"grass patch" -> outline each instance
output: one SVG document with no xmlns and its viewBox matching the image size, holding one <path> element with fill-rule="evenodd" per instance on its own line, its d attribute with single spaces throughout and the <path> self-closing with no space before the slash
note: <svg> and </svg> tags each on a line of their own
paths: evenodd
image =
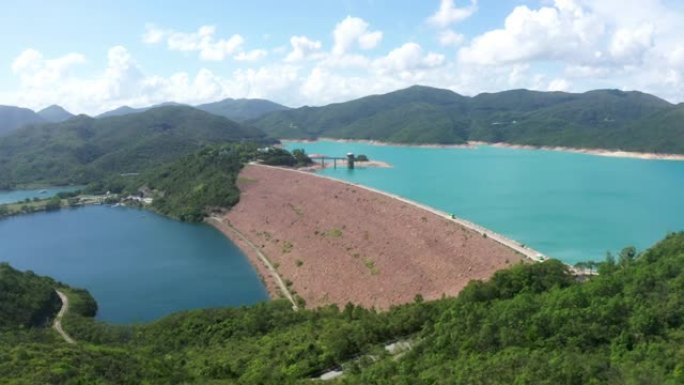
<svg viewBox="0 0 684 385">
<path fill-rule="evenodd" d="M 288 203 L 288 206 L 294 211 L 297 216 L 303 216 L 303 212 L 302 209 L 297 207 L 290 203 Z"/>
<path fill-rule="evenodd" d="M 252 184 L 257 182 L 258 180 L 256 179 L 240 176 L 237 179 L 237 183 L 240 184 Z"/>
<path fill-rule="evenodd" d="M 334 238 L 338 238 L 342 237 L 343 233 L 343 232 L 341 229 L 337 228 L 331 228 L 324 233 L 322 234 L 326 237 Z"/>
<path fill-rule="evenodd" d="M 368 258 L 364 260 L 364 265 L 370 270 L 371 274 L 371 275 L 375 275 L 379 274 L 379 271 L 375 265 L 374 261 Z"/>
</svg>

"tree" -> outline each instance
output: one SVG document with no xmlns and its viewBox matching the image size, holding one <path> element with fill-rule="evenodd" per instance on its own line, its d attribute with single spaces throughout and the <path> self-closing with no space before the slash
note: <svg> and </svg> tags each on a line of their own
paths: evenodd
<svg viewBox="0 0 684 385">
<path fill-rule="evenodd" d="M 258 157 L 264 164 L 278 166 L 294 166 L 297 161 L 293 155 L 289 151 L 279 148 L 271 147 L 266 150 L 260 153 Z"/>
<path fill-rule="evenodd" d="M 45 210 L 48 211 L 52 211 L 59 210 L 61 207 L 61 200 L 57 197 L 56 197 L 49 199 L 45 206 Z"/>
<path fill-rule="evenodd" d="M 292 152 L 292 156 L 295 158 L 297 166 L 305 166 L 310 164 L 314 162 L 309 158 L 304 149 L 294 149 Z"/>
<path fill-rule="evenodd" d="M 634 246 L 631 246 L 623 248 L 619 255 L 619 264 L 624 267 L 625 266 L 631 263 L 635 258 L 637 254 L 636 248 Z"/>
</svg>

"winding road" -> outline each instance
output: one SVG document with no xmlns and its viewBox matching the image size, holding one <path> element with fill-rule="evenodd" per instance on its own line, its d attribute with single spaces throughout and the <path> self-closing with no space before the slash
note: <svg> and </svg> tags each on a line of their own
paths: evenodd
<svg viewBox="0 0 684 385">
<path fill-rule="evenodd" d="M 63 330 L 61 320 L 68 310 L 69 306 L 69 302 L 68 298 L 64 293 L 60 291 L 55 289 L 55 291 L 58 295 L 62 303 L 62 306 L 55 319 L 53 323 L 53 327 L 62 337 L 67 343 L 72 344 L 77 343 Z"/>
</svg>

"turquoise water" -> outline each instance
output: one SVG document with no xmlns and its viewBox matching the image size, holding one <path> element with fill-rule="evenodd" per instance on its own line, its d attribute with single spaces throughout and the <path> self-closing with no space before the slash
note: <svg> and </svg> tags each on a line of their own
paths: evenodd
<svg viewBox="0 0 684 385">
<path fill-rule="evenodd" d="M 374 168 L 350 170 L 344 168 L 324 170 L 322 174 L 391 192 L 470 220 L 532 247 L 550 256 L 572 263 L 583 260 L 602 260 L 607 251 L 616 252 L 629 244 L 644 250 L 670 232 L 684 230 L 684 161 L 661 161 L 605 157 L 563 152 L 501 148 L 486 146 L 470 149 L 424 148 L 397 146 L 383 146 L 355 143 L 321 142 L 312 143 L 286 142 L 286 148 L 305 148 L 307 152 L 338 156 L 351 152 L 368 155 L 370 159 L 389 162 L 394 167 L 386 169 Z"/>
<path fill-rule="evenodd" d="M 51 276 L 72 286 L 88 288 L 99 304 L 98 319 L 118 323 L 124 323 L 153 320 L 176 311 L 195 308 L 246 305 L 266 300 L 269 296 L 255 271 L 241 251 L 218 231 L 207 225 L 181 223 L 146 211 L 134 209 L 103 206 L 92 206 L 82 208 L 13 217 L 0 220 L 0 261 L 8 261 L 12 266 L 21 270 L 32 270 L 39 274 Z"/>
<path fill-rule="evenodd" d="M 26 190 L 18 190 L 10 191 L 0 190 L 0 204 L 13 203 L 22 201 L 25 199 L 29 199 L 38 198 L 42 199 L 51 197 L 61 192 L 68 192 L 75 191 L 84 186 L 66 186 L 64 187 L 54 187 L 42 189 Z"/>
</svg>

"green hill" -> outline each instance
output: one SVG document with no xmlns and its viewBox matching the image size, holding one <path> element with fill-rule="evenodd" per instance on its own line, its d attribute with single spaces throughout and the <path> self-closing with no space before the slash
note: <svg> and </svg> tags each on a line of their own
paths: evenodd
<svg viewBox="0 0 684 385">
<path fill-rule="evenodd" d="M 187 105 L 174 102 L 167 102 L 145 107 L 138 108 L 134 108 L 127 106 L 121 106 L 113 110 L 107 111 L 96 116 L 96 118 L 106 118 L 110 117 L 121 116 L 140 113 L 147 111 L 151 109 L 162 107 L 179 106 L 187 106 Z"/>
<path fill-rule="evenodd" d="M 346 376 L 330 383 L 361 384 L 681 384 L 684 380 L 684 233 L 673 234 L 641 255 L 627 247 L 616 259 L 611 258 L 599 265 L 599 275 L 582 284 L 569 274 L 567 267 L 557 261 L 518 265 L 499 272 L 487 282 L 471 282 L 458 297 L 429 302 L 420 300 L 381 313 L 350 305 L 341 310 L 334 306 L 294 312 L 287 301 L 279 300 L 243 308 L 184 311 L 147 325 L 114 326 L 92 320 L 93 311 L 71 311 L 62 323 L 79 344 L 67 345 L 48 329 L 9 332 L 0 330 L 0 378 L 9 383 L 67 383 L 133 384 L 144 383 L 227 384 L 308 384 L 326 370 L 343 367 Z M 397 339 L 412 341 L 413 349 L 400 356 L 390 356 L 382 346 Z M 43 284 L 32 279 L 25 282 L 37 285 L 39 293 Z"/>
<path fill-rule="evenodd" d="M 151 170 L 135 178 L 121 178 L 118 182 L 124 185 L 128 193 L 135 193 L 143 185 L 155 193 L 153 208 L 160 213 L 186 221 L 201 222 L 210 210 L 219 208 L 228 209 L 237 203 L 239 199 L 240 192 L 236 185 L 237 177 L 244 163 L 253 159 L 257 152 L 257 145 L 251 143 L 208 146 L 199 151 L 183 157 L 169 164 Z M 106 190 L 113 190 L 112 186 L 102 186 Z"/>
<path fill-rule="evenodd" d="M 198 105 L 195 108 L 215 115 L 222 116 L 234 121 L 239 122 L 257 118 L 267 113 L 285 110 L 289 108 L 267 100 L 259 99 L 234 99 L 228 98 L 223 100 L 215 102 Z M 138 108 L 134 108 L 127 106 L 122 106 L 113 110 L 105 112 L 96 117 L 100 118 L 125 115 L 143 112 L 153 108 L 168 106 L 179 106 L 184 105 L 174 102 L 168 102 L 153 106 Z"/>
<path fill-rule="evenodd" d="M 517 144 L 616 149 L 639 151 L 684 153 L 680 140 L 684 127 L 674 116 L 678 108 L 654 96 L 638 92 L 626 92 L 615 90 L 597 90 L 580 94 L 519 90 L 482 94 L 471 98 L 461 96 L 450 91 L 420 86 L 415 86 L 402 90 L 322 107 L 305 107 L 268 114 L 251 122 L 276 138 L 321 138 L 366 139 L 400 143 L 427 143 L 456 144 L 471 141 L 501 142 Z"/>
<path fill-rule="evenodd" d="M 217 115 L 222 116 L 238 122 L 242 122 L 260 117 L 270 112 L 286 110 L 290 108 L 284 106 L 267 100 L 259 99 L 233 99 L 229 98 L 221 101 L 199 105 L 195 108 Z"/>
<path fill-rule="evenodd" d="M 61 302 L 55 291 L 57 283 L 50 278 L 40 277 L 31 272 L 21 272 L 12 268 L 6 263 L 0 263 L 0 331 L 25 327 L 44 326 L 57 312 L 61 306 Z"/>
<path fill-rule="evenodd" d="M 466 98 L 449 91 L 417 86 L 403 90 L 383 95 L 374 95 L 344 103 L 333 104 L 323 107 L 306 107 L 268 114 L 253 123 L 275 137 L 288 138 L 313 138 L 322 137 L 383 140 L 392 142 L 441 143 L 459 143 L 465 140 L 461 132 L 461 116 L 467 112 Z"/>
<path fill-rule="evenodd" d="M 56 105 L 52 105 L 37 112 L 38 115 L 42 117 L 45 121 L 50 122 L 56 123 L 63 122 L 75 116 L 60 106 Z"/>
<path fill-rule="evenodd" d="M 107 118 L 95 119 L 85 116 L 78 116 L 62 123 L 28 126 L 0 139 L 0 177 L 6 187 L 27 184 L 79 184 L 91 182 L 109 174 L 134 173 L 172 161 L 195 151 L 208 144 L 249 141 L 267 141 L 265 134 L 259 130 L 187 106 L 169 106 L 156 108 L 141 113 Z"/>
<path fill-rule="evenodd" d="M 42 123 L 46 121 L 39 115 L 30 109 L 11 106 L 0 106 L 0 136 L 6 135 L 19 128 L 29 124 Z"/>
<path fill-rule="evenodd" d="M 107 111 L 96 116 L 98 118 L 106 118 L 110 117 L 127 115 L 132 114 L 143 112 L 148 109 L 142 108 L 137 109 L 127 106 L 122 106 L 113 110 Z"/>
</svg>

